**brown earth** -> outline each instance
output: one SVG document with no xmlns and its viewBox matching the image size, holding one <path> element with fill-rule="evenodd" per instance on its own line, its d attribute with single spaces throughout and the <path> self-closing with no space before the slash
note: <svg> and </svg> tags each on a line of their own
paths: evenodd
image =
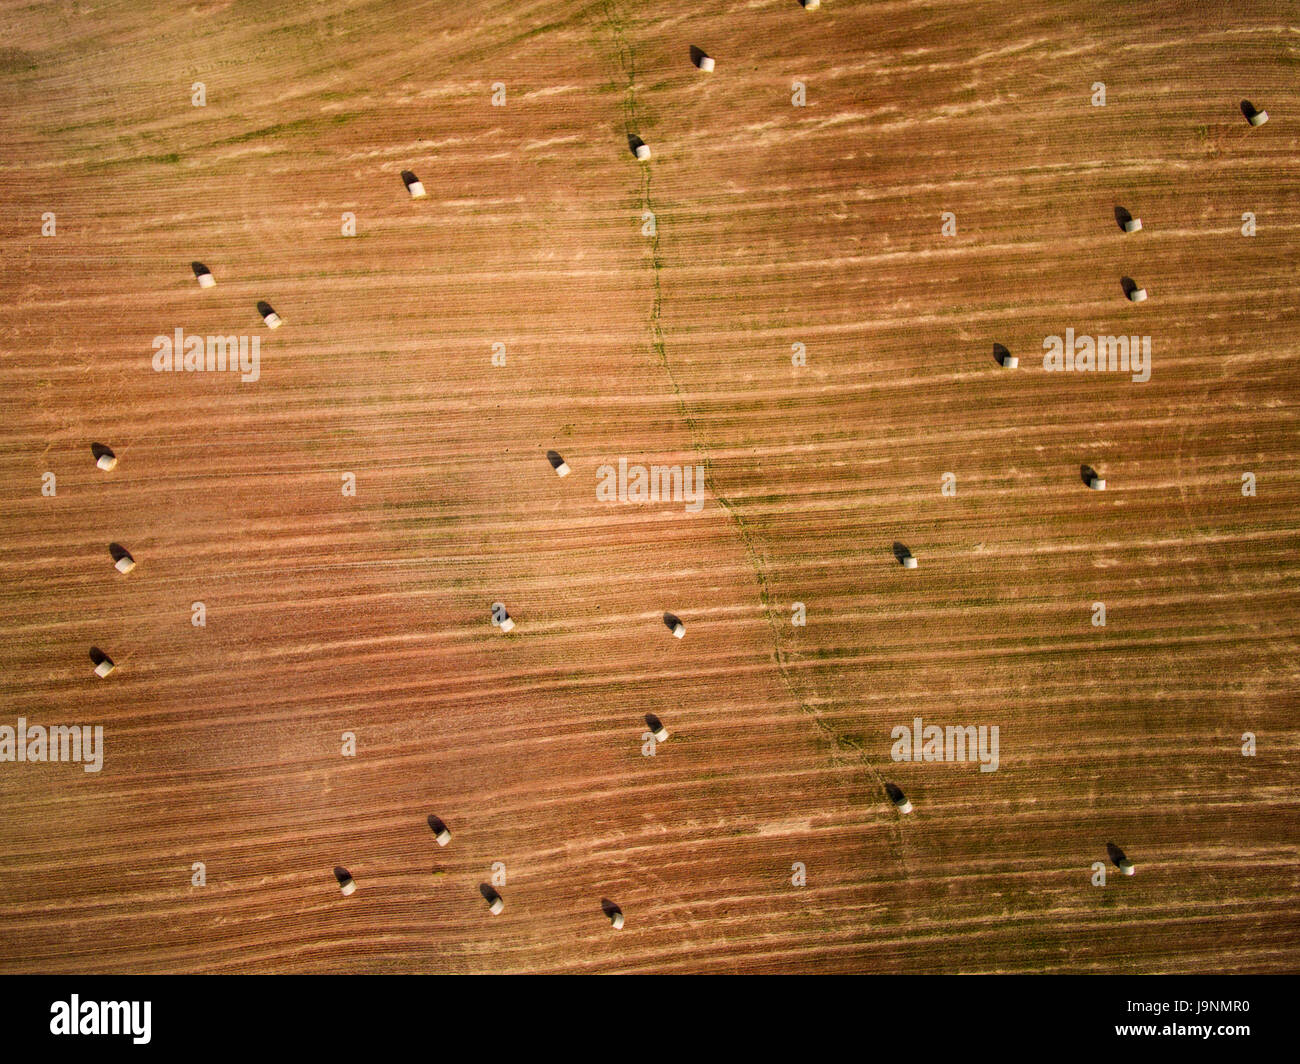
<svg viewBox="0 0 1300 1064">
<path fill-rule="evenodd" d="M 324 3 L 272 15 L 263 2 L 6 5 L 0 16 L 1 531 L 0 724 L 103 723 L 105 766 L 0 763 L 0 971 L 1251 972 L 1300 968 L 1297 621 L 1300 35 L 1291 3 L 885 2 L 628 2 Z M 706 465 L 705 509 L 598 502 L 597 468 L 618 461 Z M 260 337 L 261 377 L 153 372 L 151 340 L 175 330 Z M 1152 379 L 1044 371 L 1042 342 L 1065 332 L 1151 336 Z M 1000 726 L 1001 765 L 893 762 L 890 730 L 913 721 Z M 1129 852 L 1138 874 L 1090 883 L 1110 841 Z M 504 913 L 493 918 L 476 889 L 504 861 Z M 640 751 L 647 711 L 672 732 L 653 758 Z M 128 577 L 113 571 L 107 544 L 124 543 L 140 564 Z M 272 334 L 258 321 L 256 301 L 269 299 L 286 323 Z M 891 780 L 917 807 L 901 817 L 883 796 Z M 488 617 L 504 601 L 519 627 L 503 636 Z M 94 468 L 92 442 L 116 449 L 115 471 Z M 409 200 L 398 175 L 409 167 L 429 193 Z M 425 822 L 433 812 L 454 832 L 441 850 Z M 1272 117 L 1253 129 L 1239 108 L 1248 97 Z M 360 889 L 341 898 L 333 866 L 348 867 Z M 712 75 L 690 65 L 692 44 L 717 57 Z M 1143 218 L 1142 233 L 1120 232 L 1117 205 Z M 627 928 L 611 931 L 600 900 L 622 906 Z M 1147 303 L 1123 299 L 1122 276 L 1148 287 Z M 1105 494 L 1086 490 L 1081 463 L 1108 478 Z M 196 258 L 219 280 L 202 292 L 189 269 Z M 654 149 L 647 166 L 627 150 L 633 132 Z M 559 480 L 544 458 L 553 447 L 574 469 Z M 920 559 L 906 572 L 890 550 L 898 539 Z M 91 645 L 120 666 L 96 680 Z M 1018 370 L 994 364 L 994 342 L 1020 357 Z M 670 609 L 688 626 L 680 642 L 661 623 Z"/>
</svg>

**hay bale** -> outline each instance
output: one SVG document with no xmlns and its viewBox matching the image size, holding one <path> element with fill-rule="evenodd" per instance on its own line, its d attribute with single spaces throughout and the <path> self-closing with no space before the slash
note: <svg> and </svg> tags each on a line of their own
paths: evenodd
<svg viewBox="0 0 1300 1064">
<path fill-rule="evenodd" d="M 114 671 L 116 667 L 113 661 L 106 655 L 101 655 L 99 660 L 94 669 L 94 672 L 97 677 L 103 678 L 108 676 Z"/>
<path fill-rule="evenodd" d="M 1128 233 L 1136 232 L 1142 230 L 1143 226 L 1140 218 L 1132 217 L 1124 221 L 1124 231 Z"/>
<path fill-rule="evenodd" d="M 131 572 L 136 567 L 136 562 L 130 554 L 125 552 L 115 561 L 115 568 L 119 573 L 126 574 Z"/>
<path fill-rule="evenodd" d="M 1258 110 L 1251 115 L 1248 120 L 1251 126 L 1260 126 L 1266 123 L 1269 117 L 1267 111 L 1262 110 Z"/>
<path fill-rule="evenodd" d="M 445 823 L 437 816 L 430 814 L 427 819 L 430 829 L 434 832 L 436 840 L 439 846 L 446 846 L 451 840 L 451 834 Z"/>
<path fill-rule="evenodd" d="M 565 460 L 554 450 L 547 451 L 547 458 L 553 469 L 559 477 L 564 477 L 570 474 L 570 468 Z"/>
<path fill-rule="evenodd" d="M 677 621 L 672 630 L 673 637 L 680 639 L 684 637 L 685 633 L 685 627 L 681 620 Z"/>
<path fill-rule="evenodd" d="M 1089 480 L 1088 486 L 1093 490 L 1100 491 L 1104 491 L 1106 488 L 1106 480 L 1097 476 L 1092 476 Z"/>
<path fill-rule="evenodd" d="M 1018 357 L 1005 352 L 1001 357 L 1001 365 L 1005 368 L 1012 369 L 1018 367 Z"/>
<path fill-rule="evenodd" d="M 638 160 L 643 161 L 648 161 L 651 157 L 651 151 L 648 145 L 644 143 L 639 143 L 635 149 L 635 155 Z"/>
<path fill-rule="evenodd" d="M 1128 293 L 1129 300 L 1136 303 L 1144 301 L 1148 298 L 1148 294 L 1145 288 L 1137 287 L 1133 287 Z"/>
<path fill-rule="evenodd" d="M 706 54 L 701 54 L 698 59 L 697 64 L 698 69 L 704 72 L 712 72 L 715 68 L 715 62 L 714 58 Z"/>
<path fill-rule="evenodd" d="M 918 562 L 916 558 L 910 554 L 902 559 L 902 566 L 906 569 L 916 569 L 918 566 Z"/>
</svg>

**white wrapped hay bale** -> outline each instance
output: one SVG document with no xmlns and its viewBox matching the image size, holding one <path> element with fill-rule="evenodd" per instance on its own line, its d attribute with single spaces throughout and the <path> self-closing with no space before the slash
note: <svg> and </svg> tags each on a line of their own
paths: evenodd
<svg viewBox="0 0 1300 1064">
<path fill-rule="evenodd" d="M 562 478 L 568 475 L 571 471 L 567 463 L 558 452 L 552 450 L 547 452 L 547 458 L 557 476 Z"/>
<path fill-rule="evenodd" d="M 495 916 L 500 914 L 504 908 L 504 902 L 500 894 L 490 885 L 485 883 L 480 885 L 480 892 L 488 905 L 490 914 Z"/>
<path fill-rule="evenodd" d="M 903 814 L 907 814 L 913 812 L 913 806 L 911 802 L 897 785 L 891 784 L 886 784 L 886 791 L 892 803 L 898 811 Z"/>
<path fill-rule="evenodd" d="M 436 841 L 440 847 L 445 847 L 451 840 L 451 834 L 446 824 L 437 816 L 430 814 L 428 817 L 428 822 L 430 829 L 434 832 Z"/>
</svg>

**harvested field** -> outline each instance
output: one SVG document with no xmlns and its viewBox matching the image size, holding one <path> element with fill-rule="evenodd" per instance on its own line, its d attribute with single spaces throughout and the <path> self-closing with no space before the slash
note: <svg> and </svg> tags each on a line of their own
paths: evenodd
<svg viewBox="0 0 1300 1064">
<path fill-rule="evenodd" d="M 0 972 L 1274 972 L 1300 969 L 1299 647 L 1300 29 L 1292 3 L 948 3 L 767 0 L 301 4 L 7 5 L 0 13 L 0 337 L 1 725 L 103 724 L 103 767 L 0 762 Z M 1150 337 L 1150 378 L 1044 369 L 1044 339 L 1066 334 Z M 892 730 L 924 723 L 999 727 L 1000 765 L 892 760 Z M 703 503 L 602 501 L 599 469 L 619 463 L 703 468 Z M 257 338 L 257 380 L 226 372 L 155 372 L 155 336 Z M 1109 842 L 1124 848 L 1137 871 L 1092 884 Z M 669 734 L 645 757 L 646 713 Z M 505 908 L 493 917 L 479 888 L 495 881 Z M 916 808 L 900 815 L 884 783 L 899 785 Z M 91 444 L 111 446 L 117 467 L 98 470 Z M 115 572 L 111 543 L 129 550 L 135 570 Z M 496 602 L 517 622 L 507 635 L 491 623 Z M 1123 233 L 1116 207 L 1142 218 L 1141 232 Z M 1144 303 L 1124 299 L 1124 277 L 1150 292 Z M 118 666 L 97 679 L 90 647 Z M 1270 112 L 1252 128 L 1241 101 Z"/>
</svg>

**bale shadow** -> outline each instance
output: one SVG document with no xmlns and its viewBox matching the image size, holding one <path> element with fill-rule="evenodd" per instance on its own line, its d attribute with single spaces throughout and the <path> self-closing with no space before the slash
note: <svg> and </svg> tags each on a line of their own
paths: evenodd
<svg viewBox="0 0 1300 1064">
<path fill-rule="evenodd" d="M 673 631 L 679 623 L 682 623 L 680 618 L 672 612 L 665 612 L 663 615 L 663 622 L 670 631 Z"/>
<path fill-rule="evenodd" d="M 479 892 L 490 907 L 502 898 L 499 893 L 491 884 L 485 882 L 479 884 Z"/>
<path fill-rule="evenodd" d="M 1123 276 L 1120 281 L 1123 292 L 1126 298 L 1131 299 L 1132 295 L 1139 287 L 1132 277 Z"/>
<path fill-rule="evenodd" d="M 1118 867 L 1122 867 L 1123 862 L 1127 861 L 1127 856 L 1121 848 L 1112 842 L 1107 842 L 1106 846 L 1109 858 Z"/>
<path fill-rule="evenodd" d="M 621 909 L 617 904 L 606 898 L 602 898 L 600 903 L 603 912 L 606 917 L 612 920 L 614 916 L 622 913 Z"/>
<path fill-rule="evenodd" d="M 110 554 L 115 564 L 125 558 L 134 560 L 129 551 L 119 543 L 110 543 L 109 548 Z"/>
<path fill-rule="evenodd" d="M 429 814 L 427 820 L 429 826 L 436 836 L 447 830 L 445 822 L 435 815 Z"/>
<path fill-rule="evenodd" d="M 697 46 L 691 45 L 689 51 L 692 64 L 698 68 L 702 59 L 707 58 L 707 53 Z"/>
<path fill-rule="evenodd" d="M 345 868 L 341 866 L 337 866 L 332 870 L 340 887 L 346 885 L 352 878 L 349 871 Z"/>
<path fill-rule="evenodd" d="M 257 306 L 258 313 L 262 318 L 266 318 L 270 314 L 275 312 L 273 308 L 267 301 L 258 301 Z"/>
<path fill-rule="evenodd" d="M 116 458 L 115 454 L 113 450 L 105 445 L 98 443 L 91 443 L 92 454 L 97 463 L 101 457 Z"/>
<path fill-rule="evenodd" d="M 401 179 L 408 192 L 413 184 L 419 183 L 419 180 L 413 172 L 409 170 L 403 170 L 401 173 Z"/>
<path fill-rule="evenodd" d="M 993 345 L 993 356 L 996 363 L 1000 365 L 1004 364 L 1005 359 L 1010 357 L 1010 351 L 1005 345 L 995 342 Z"/>
<path fill-rule="evenodd" d="M 1249 122 L 1260 113 L 1259 109 L 1255 107 L 1251 101 L 1244 99 L 1240 101 L 1240 109 L 1245 119 Z"/>
<path fill-rule="evenodd" d="M 644 140 L 637 135 L 628 133 L 627 139 L 629 150 L 635 157 L 639 148 L 645 146 Z"/>
<path fill-rule="evenodd" d="M 895 541 L 892 545 L 892 551 L 894 556 L 900 565 L 905 563 L 907 558 L 912 557 L 912 553 L 908 547 L 899 541 Z"/>
<path fill-rule="evenodd" d="M 560 454 L 553 450 L 547 450 L 546 456 L 553 470 L 557 470 L 561 465 L 565 464 L 564 460 Z"/>
<path fill-rule="evenodd" d="M 662 722 L 658 716 L 652 713 L 646 713 L 643 717 L 648 728 L 652 733 L 656 734 L 663 730 L 663 726 Z"/>
<path fill-rule="evenodd" d="M 906 800 L 904 793 L 901 788 L 891 782 L 886 782 L 884 786 L 887 795 L 892 804 L 899 805 L 903 804 Z"/>
<path fill-rule="evenodd" d="M 1085 486 L 1091 487 L 1091 483 L 1094 478 L 1100 479 L 1098 474 L 1094 467 L 1083 463 L 1080 467 L 1080 477 Z"/>
<path fill-rule="evenodd" d="M 96 667 L 105 662 L 112 664 L 112 659 L 104 652 L 96 646 L 92 646 L 89 651 L 90 659 Z"/>
<path fill-rule="evenodd" d="M 211 272 L 207 266 L 198 261 L 193 261 L 191 264 L 192 269 L 196 278 L 199 278 L 205 275 L 209 275 Z"/>
<path fill-rule="evenodd" d="M 1122 231 L 1126 231 L 1126 226 L 1133 219 L 1133 215 L 1125 208 L 1117 205 L 1114 209 L 1114 214 L 1117 224 Z"/>
</svg>

